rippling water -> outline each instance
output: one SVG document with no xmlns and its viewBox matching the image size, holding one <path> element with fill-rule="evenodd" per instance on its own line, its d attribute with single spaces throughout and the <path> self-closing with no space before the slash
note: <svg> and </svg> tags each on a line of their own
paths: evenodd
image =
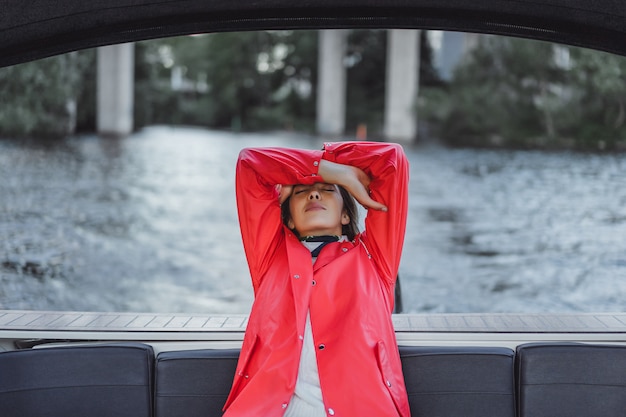
<svg viewBox="0 0 626 417">
<path fill-rule="evenodd" d="M 152 127 L 126 139 L 72 138 L 60 143 L 0 141 L 0 309 L 226 313 L 248 313 L 252 300 L 252 290 L 238 230 L 234 192 L 234 166 L 239 149 L 246 146 L 283 146 L 319 148 L 322 140 L 289 134 L 269 135 L 235 134 L 186 128 Z M 411 163 L 410 209 L 406 243 L 400 271 L 405 312 L 518 312 L 625 311 L 626 302 L 626 158 L 622 155 L 595 155 L 514 151 L 453 150 L 437 147 L 417 147 L 406 149 Z"/>
</svg>

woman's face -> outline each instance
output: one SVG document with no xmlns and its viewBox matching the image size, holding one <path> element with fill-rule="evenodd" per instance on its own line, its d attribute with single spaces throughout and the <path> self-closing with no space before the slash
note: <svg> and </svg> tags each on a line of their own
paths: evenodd
<svg viewBox="0 0 626 417">
<path fill-rule="evenodd" d="M 301 237 L 308 236 L 333 235 L 342 235 L 342 226 L 350 222 L 349 216 L 344 212 L 342 196 L 337 186 L 333 184 L 321 183 L 316 183 L 312 185 L 294 185 L 289 203 L 289 207 L 291 218 L 288 223 L 289 228 L 296 230 Z"/>
</svg>

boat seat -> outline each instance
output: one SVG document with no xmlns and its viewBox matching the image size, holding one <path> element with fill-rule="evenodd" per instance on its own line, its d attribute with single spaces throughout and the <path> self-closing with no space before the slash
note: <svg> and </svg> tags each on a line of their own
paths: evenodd
<svg viewBox="0 0 626 417">
<path fill-rule="evenodd" d="M 152 412 L 152 403 L 151 386 L 154 358 L 153 349 L 147 345 L 139 343 L 117 343 L 109 345 L 91 345 L 42 348 L 12 351 L 0 353 L 0 414 L 5 417 L 150 417 Z"/>
<path fill-rule="evenodd" d="M 518 413 L 520 417 L 580 417 L 584 416 L 621 417 L 626 416 L 626 346 L 570 343 L 534 343 L 517 346 L 516 368 L 518 389 Z"/>
<path fill-rule="evenodd" d="M 231 388 L 240 350 L 236 349 L 201 349 L 203 350 L 172 351 L 159 353 L 156 360 L 155 383 L 155 417 L 216 417 L 222 415 L 222 410 Z"/>
<path fill-rule="evenodd" d="M 412 347 L 400 346 L 400 354 L 412 417 L 515 417 L 514 351 L 508 348 L 496 347 Z"/>
</svg>

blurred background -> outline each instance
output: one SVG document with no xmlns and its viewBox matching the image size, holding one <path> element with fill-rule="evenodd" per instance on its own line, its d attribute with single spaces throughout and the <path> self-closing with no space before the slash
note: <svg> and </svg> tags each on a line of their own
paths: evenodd
<svg viewBox="0 0 626 417">
<path fill-rule="evenodd" d="M 524 312 L 625 311 L 626 279 L 626 58 L 574 47 L 496 36 L 430 31 L 351 30 L 347 31 L 285 31 L 208 34 L 155 40 L 77 52 L 0 69 L 0 309 L 222 313 L 248 313 L 253 295 L 238 228 L 234 192 L 234 167 L 239 149 L 248 146 L 279 146 L 319 148 L 324 140 L 392 140 L 403 144 L 411 163 L 411 189 L 406 243 L 400 273 L 404 312 Z"/>
</svg>

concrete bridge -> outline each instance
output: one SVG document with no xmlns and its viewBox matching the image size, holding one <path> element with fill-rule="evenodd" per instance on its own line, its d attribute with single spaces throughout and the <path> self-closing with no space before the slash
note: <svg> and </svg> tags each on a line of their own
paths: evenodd
<svg viewBox="0 0 626 417">
<path fill-rule="evenodd" d="M 417 111 L 414 104 L 418 94 L 419 76 L 419 31 L 411 30 L 389 30 L 387 54 L 386 87 L 384 125 L 384 135 L 387 139 L 400 142 L 409 143 L 415 139 L 417 132 Z M 124 44 L 98 48 L 97 130 L 101 135 L 127 135 L 133 131 L 133 98 L 134 44 Z M 319 72 L 316 126 L 319 134 L 328 137 L 341 137 L 345 132 L 346 80 L 346 69 L 344 65 L 347 43 L 348 30 L 325 30 L 319 32 Z M 454 35 L 444 31 L 443 44 L 449 44 L 456 56 L 461 34 Z M 445 75 L 453 61 L 439 59 L 443 66 L 440 71 Z"/>
</svg>

